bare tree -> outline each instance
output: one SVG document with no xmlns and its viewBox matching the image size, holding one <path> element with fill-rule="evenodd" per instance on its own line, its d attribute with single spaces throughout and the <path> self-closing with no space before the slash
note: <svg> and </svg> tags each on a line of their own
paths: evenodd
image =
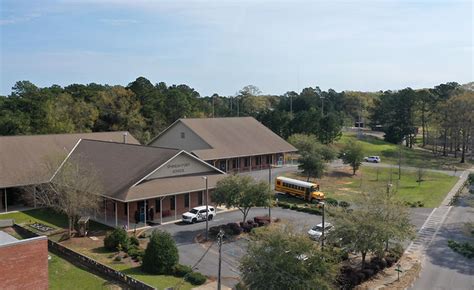
<svg viewBox="0 0 474 290">
<path fill-rule="evenodd" d="M 76 155 L 75 158 L 64 159 L 58 167 L 58 161 L 60 158 L 55 157 L 49 158 L 44 162 L 45 168 L 52 176 L 48 183 L 42 183 L 34 187 L 36 200 L 41 205 L 50 207 L 57 211 L 65 214 L 68 219 L 68 234 L 71 238 L 75 223 L 80 216 L 86 213 L 98 210 L 100 198 L 98 194 L 101 192 L 102 186 L 95 169 L 82 158 Z"/>
</svg>

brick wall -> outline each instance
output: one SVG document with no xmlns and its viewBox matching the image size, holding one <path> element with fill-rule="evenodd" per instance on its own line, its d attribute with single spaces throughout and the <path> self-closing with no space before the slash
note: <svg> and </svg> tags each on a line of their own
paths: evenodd
<svg viewBox="0 0 474 290">
<path fill-rule="evenodd" d="M 0 246 L 0 289 L 48 289 L 48 246 L 46 237 L 40 237 L 29 240 L 24 240 L 14 243 Z"/>
</svg>

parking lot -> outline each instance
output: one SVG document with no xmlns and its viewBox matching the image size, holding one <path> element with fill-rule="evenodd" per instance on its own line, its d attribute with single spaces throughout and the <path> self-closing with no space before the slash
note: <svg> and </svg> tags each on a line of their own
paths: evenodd
<svg viewBox="0 0 474 290">
<path fill-rule="evenodd" d="M 177 244 L 180 256 L 180 263 L 193 266 L 197 263 L 197 270 L 206 275 L 212 277 L 216 277 L 218 269 L 218 248 L 217 243 L 213 243 L 209 246 L 204 244 L 195 243 L 195 237 L 199 234 L 205 232 L 205 222 L 201 222 L 194 224 L 186 224 L 178 223 L 163 225 L 157 227 L 170 233 L 174 238 Z M 238 282 L 239 272 L 238 268 L 239 264 L 239 259 L 245 254 L 247 243 L 247 239 L 238 239 L 237 241 L 224 243 L 222 250 L 222 283 L 227 286 L 231 287 Z M 306 231 L 312 226 L 321 222 L 321 216 L 313 215 L 286 209 L 276 208 L 272 208 L 272 218 L 279 218 L 283 221 L 287 221 L 293 225 L 299 230 Z M 214 226 L 231 222 L 238 222 L 242 220 L 242 215 L 239 210 L 219 213 L 213 221 L 209 221 L 209 226 Z M 430 213 L 432 209 L 420 208 L 411 209 L 411 219 L 417 230 L 421 227 L 427 217 Z M 249 214 L 247 219 L 268 214 L 268 209 L 264 208 L 256 208 L 250 210 Z"/>
</svg>

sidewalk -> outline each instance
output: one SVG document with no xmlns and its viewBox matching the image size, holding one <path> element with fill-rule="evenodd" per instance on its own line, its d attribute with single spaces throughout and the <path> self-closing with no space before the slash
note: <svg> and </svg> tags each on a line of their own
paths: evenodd
<svg viewBox="0 0 474 290">
<path fill-rule="evenodd" d="M 471 169 L 464 171 L 457 182 L 448 193 L 439 207 L 434 209 L 428 217 L 412 242 L 405 251 L 404 254 L 399 262 L 403 271 L 400 275 L 400 281 L 398 281 L 398 274 L 394 267 L 384 270 L 380 280 L 374 283 L 369 284 L 370 289 L 383 289 L 404 288 L 409 287 L 412 282 L 417 279 L 422 267 L 426 249 L 427 249 L 436 236 L 440 228 L 448 216 L 452 206 L 450 205 L 451 201 L 465 183 L 470 173 L 474 171 L 472 167 Z"/>
</svg>

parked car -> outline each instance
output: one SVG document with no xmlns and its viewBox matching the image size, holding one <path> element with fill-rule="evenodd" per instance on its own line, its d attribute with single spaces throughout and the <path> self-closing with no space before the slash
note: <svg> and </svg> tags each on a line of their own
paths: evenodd
<svg viewBox="0 0 474 290">
<path fill-rule="evenodd" d="M 206 206 L 200 206 L 194 208 L 187 212 L 182 215 L 182 221 L 188 223 L 193 223 L 206 220 Z M 213 219 L 216 214 L 215 208 L 212 206 L 208 206 L 208 219 L 209 221 Z"/>
<path fill-rule="evenodd" d="M 369 162 L 376 163 L 380 163 L 381 161 L 380 157 L 378 156 L 368 156 L 370 157 L 366 157 L 365 156 L 364 161 Z"/>
<path fill-rule="evenodd" d="M 324 224 L 320 223 L 309 230 L 308 233 L 309 237 L 314 240 L 319 241 L 322 235 L 323 225 Z M 325 222 L 324 230 L 325 234 L 325 236 L 333 230 L 335 228 L 331 225 L 333 224 L 327 223 Z"/>
</svg>

